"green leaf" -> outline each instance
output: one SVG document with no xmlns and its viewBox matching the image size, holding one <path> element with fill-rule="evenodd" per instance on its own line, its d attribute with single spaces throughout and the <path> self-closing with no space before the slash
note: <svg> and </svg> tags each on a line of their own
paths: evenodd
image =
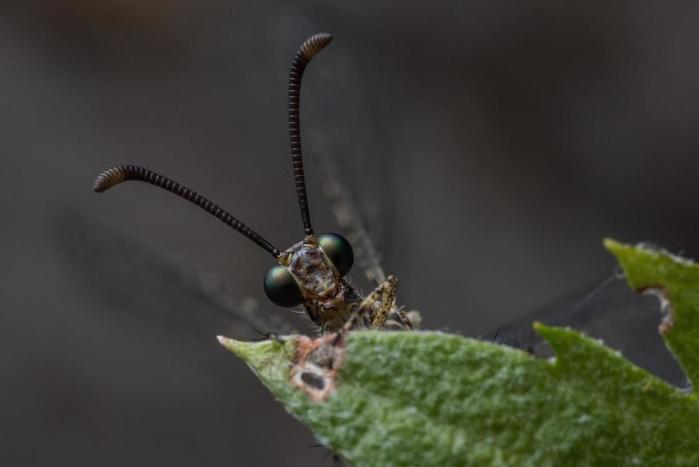
<svg viewBox="0 0 699 467">
<path fill-rule="evenodd" d="M 646 247 L 625 245 L 608 239 L 605 243 L 606 248 L 616 256 L 627 278 L 630 287 L 640 292 L 651 292 L 659 296 L 666 314 L 659 329 L 668 346 L 679 362 L 695 391 L 699 386 L 699 265 L 665 251 Z"/>
<path fill-rule="evenodd" d="M 555 360 L 538 359 L 513 348 L 437 332 L 399 332 L 353 331 L 343 335 L 328 335 L 314 340 L 301 335 L 251 344 L 220 337 L 221 343 L 244 360 L 292 414 L 309 426 L 320 441 L 343 456 L 350 464 L 363 466 L 470 465 L 554 466 L 563 465 L 699 465 L 699 402 L 696 396 L 674 387 L 630 363 L 618 353 L 573 330 L 538 325 L 534 326 L 556 352 Z M 685 368 L 694 368 L 695 347 L 681 336 L 689 336 L 697 320 L 697 310 L 691 304 L 699 289 L 694 285 L 695 275 L 678 266 L 678 261 L 666 254 L 606 243 L 620 258 L 632 284 L 662 285 L 669 295 L 674 312 L 674 325 L 666 337 L 674 336 L 682 342 L 670 344 L 681 359 Z"/>
</svg>

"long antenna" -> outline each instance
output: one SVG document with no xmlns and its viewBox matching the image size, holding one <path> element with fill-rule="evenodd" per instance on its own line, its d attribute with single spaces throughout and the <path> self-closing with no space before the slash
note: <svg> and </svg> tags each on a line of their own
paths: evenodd
<svg viewBox="0 0 699 467">
<path fill-rule="evenodd" d="M 195 204 L 245 236 L 269 252 L 276 257 L 280 256 L 280 251 L 249 227 L 238 219 L 206 198 L 169 178 L 143 167 L 128 165 L 119 165 L 106 170 L 96 177 L 94 184 L 94 191 L 100 193 L 122 182 L 134 180 L 148 183 L 171 192 Z"/>
<path fill-rule="evenodd" d="M 300 136 L 300 121 L 299 117 L 301 80 L 305 69 L 312 58 L 332 41 L 333 35 L 326 33 L 318 33 L 306 39 L 297 51 L 291 63 L 288 82 L 288 119 L 292 164 L 296 188 L 304 229 L 306 236 L 313 236 L 314 234 L 311 223 L 306 190 Z"/>
</svg>

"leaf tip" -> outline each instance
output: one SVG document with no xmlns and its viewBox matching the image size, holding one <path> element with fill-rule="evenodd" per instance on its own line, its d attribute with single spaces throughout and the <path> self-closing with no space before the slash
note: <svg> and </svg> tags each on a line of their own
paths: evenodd
<svg viewBox="0 0 699 467">
<path fill-rule="evenodd" d="M 561 341 L 565 339 L 572 332 L 569 328 L 565 328 L 547 325 L 539 321 L 534 321 L 533 326 L 534 330 L 556 350 L 559 349 Z"/>
<path fill-rule="evenodd" d="M 551 329 L 551 327 L 539 321 L 534 321 L 532 325 L 533 329 L 538 333 L 543 336 Z"/>
<path fill-rule="evenodd" d="M 226 347 L 229 340 L 231 340 L 224 336 L 218 335 L 216 337 L 219 343 L 225 347 Z"/>
<path fill-rule="evenodd" d="M 254 346 L 254 343 L 240 341 L 223 336 L 218 335 L 217 338 L 218 342 L 225 348 L 236 355 L 244 360 L 248 360 L 246 358 Z"/>
<path fill-rule="evenodd" d="M 611 253 L 617 257 L 625 251 L 631 248 L 629 245 L 619 242 L 611 238 L 604 238 L 603 243 L 604 247 Z"/>
<path fill-rule="evenodd" d="M 588 346 L 593 340 L 588 338 L 583 335 L 583 334 L 568 327 L 550 326 L 536 321 L 533 326 L 536 331 L 541 337 L 545 339 L 555 352 L 558 358 L 564 355 L 569 355 L 571 351 L 582 346 Z"/>
</svg>

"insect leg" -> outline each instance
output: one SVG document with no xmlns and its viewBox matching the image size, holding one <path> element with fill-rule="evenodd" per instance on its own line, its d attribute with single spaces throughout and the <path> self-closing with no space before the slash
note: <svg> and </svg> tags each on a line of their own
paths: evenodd
<svg viewBox="0 0 699 467">
<path fill-rule="evenodd" d="M 371 328 L 380 328 L 385 324 L 388 314 L 395 305 L 396 290 L 398 281 L 396 277 L 391 275 L 364 299 L 361 305 L 361 309 L 368 309 L 374 311 L 371 324 Z"/>
</svg>

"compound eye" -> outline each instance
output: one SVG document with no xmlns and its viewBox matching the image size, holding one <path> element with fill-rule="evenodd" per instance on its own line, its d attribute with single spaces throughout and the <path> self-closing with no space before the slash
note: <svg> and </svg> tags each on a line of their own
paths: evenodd
<svg viewBox="0 0 699 467">
<path fill-rule="evenodd" d="M 264 278 L 264 289 L 266 294 L 271 301 L 280 306 L 289 308 L 297 306 L 303 303 L 304 299 L 298 284 L 289 270 L 284 266 L 280 265 L 276 265 L 269 269 Z"/>
<path fill-rule="evenodd" d="M 354 259 L 353 250 L 350 244 L 345 238 L 338 234 L 332 233 L 326 233 L 318 237 L 319 246 L 331 262 L 340 275 L 345 276 L 351 270 Z"/>
</svg>

